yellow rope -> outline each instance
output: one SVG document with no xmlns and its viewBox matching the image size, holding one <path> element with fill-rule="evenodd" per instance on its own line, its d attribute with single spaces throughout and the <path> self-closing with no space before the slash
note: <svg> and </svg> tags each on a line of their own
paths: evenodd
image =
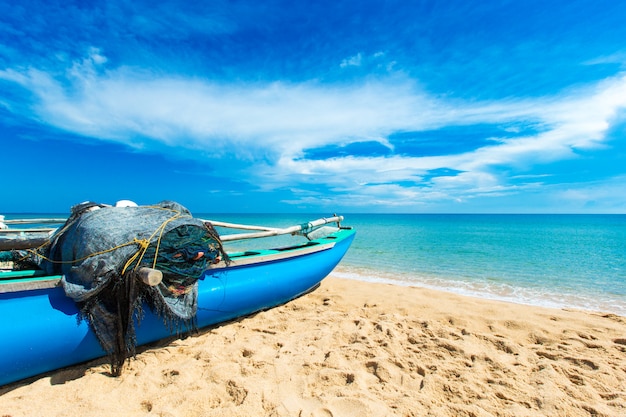
<svg viewBox="0 0 626 417">
<path fill-rule="evenodd" d="M 121 272 L 121 276 L 123 276 L 126 270 L 139 255 L 141 252 L 141 255 L 137 264 L 138 266 L 150 243 L 150 240 L 146 239 L 141 240 L 134 238 L 134 241 L 128 243 L 137 243 L 140 247 L 126 263 L 124 267 Z"/>
<path fill-rule="evenodd" d="M 43 255 L 36 252 L 36 250 L 28 249 L 27 248 L 27 252 L 33 253 L 32 254 L 52 263 L 63 264 L 68 264 L 80 262 L 85 260 L 91 257 L 111 252 L 120 248 L 131 245 L 136 243 L 142 246 L 144 241 L 149 245 L 149 241 L 145 239 L 141 240 L 134 238 L 135 240 L 121 244 L 109 249 L 93 253 L 81 258 L 69 261 L 60 261 L 51 259 Z"/>
</svg>

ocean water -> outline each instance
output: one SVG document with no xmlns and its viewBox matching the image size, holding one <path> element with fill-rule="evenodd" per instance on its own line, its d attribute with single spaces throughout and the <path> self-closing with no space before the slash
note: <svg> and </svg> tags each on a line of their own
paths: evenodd
<svg viewBox="0 0 626 417">
<path fill-rule="evenodd" d="M 343 225 L 355 227 L 357 233 L 354 243 L 333 275 L 354 280 L 418 286 L 484 298 L 548 307 L 581 309 L 626 315 L 626 215 L 558 215 L 416 214 L 345 214 Z M 255 215 L 217 216 L 234 222 L 287 226 L 318 218 L 314 215 Z"/>
<path fill-rule="evenodd" d="M 626 215 L 553 215 L 421 214 L 344 214 L 343 226 L 353 226 L 357 232 L 355 240 L 343 261 L 335 270 L 334 275 L 359 281 L 380 282 L 424 287 L 484 298 L 548 307 L 581 309 L 626 315 Z M 300 214 L 193 214 L 197 217 L 239 223 L 281 227 L 287 227 L 330 215 Z M 293 243 L 289 236 L 226 244 L 229 251 L 244 250 L 261 246 L 272 247 Z M 30 217 L 59 217 L 59 215 L 39 214 Z M 8 219 L 27 215 L 7 215 Z"/>
<path fill-rule="evenodd" d="M 353 246 L 338 270 L 337 275 L 361 280 L 420 286 L 474 296 L 532 305 L 593 310 L 626 315 L 626 216 L 618 215 L 434 215 L 350 215 L 345 222 L 355 225 L 358 234 Z"/>
</svg>

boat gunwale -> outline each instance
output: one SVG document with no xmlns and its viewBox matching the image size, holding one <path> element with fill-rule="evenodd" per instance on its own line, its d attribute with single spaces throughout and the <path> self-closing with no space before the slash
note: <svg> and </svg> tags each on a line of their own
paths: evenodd
<svg viewBox="0 0 626 417">
<path fill-rule="evenodd" d="M 317 241 L 313 241 L 300 245 L 283 249 L 249 250 L 251 251 L 240 252 L 244 255 L 238 255 L 238 253 L 233 253 L 229 266 L 223 260 L 209 268 L 204 272 L 216 272 L 230 268 L 269 263 L 311 254 L 331 249 L 335 246 L 336 242 L 334 237 L 326 237 L 318 240 L 329 240 L 329 242 L 321 243 Z"/>
<path fill-rule="evenodd" d="M 8 235 L 15 234 L 36 233 L 47 234 L 51 234 L 58 229 L 52 228 L 8 228 L 6 229 L 0 229 L 0 234 L 4 234 Z"/>
<path fill-rule="evenodd" d="M 61 276 L 59 275 L 50 275 L 52 276 L 17 278 L 0 281 L 0 294 L 6 294 L 24 292 L 55 288 L 56 287 L 60 286 Z"/>
</svg>

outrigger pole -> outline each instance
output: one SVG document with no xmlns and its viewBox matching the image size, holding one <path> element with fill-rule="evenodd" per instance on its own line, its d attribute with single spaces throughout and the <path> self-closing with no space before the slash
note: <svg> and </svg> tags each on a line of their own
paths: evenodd
<svg viewBox="0 0 626 417">
<path fill-rule="evenodd" d="M 290 234 L 298 234 L 298 232 L 308 233 L 313 229 L 327 224 L 336 222 L 338 227 L 340 227 L 340 223 L 345 218 L 342 216 L 335 216 L 328 218 L 323 218 L 302 224 L 285 228 L 273 228 L 261 226 L 257 226 L 238 224 L 209 220 L 203 220 L 204 222 L 209 223 L 214 226 L 245 230 L 260 230 L 260 232 L 252 233 L 242 233 L 236 234 L 220 235 L 220 239 L 224 242 L 238 240 L 258 238 L 269 237 Z"/>
</svg>

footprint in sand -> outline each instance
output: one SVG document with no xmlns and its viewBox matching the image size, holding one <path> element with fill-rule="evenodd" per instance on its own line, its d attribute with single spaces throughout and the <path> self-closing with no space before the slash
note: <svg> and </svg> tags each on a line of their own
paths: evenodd
<svg viewBox="0 0 626 417">
<path fill-rule="evenodd" d="M 375 361 L 371 361 L 366 363 L 367 370 L 376 377 L 378 378 L 379 382 L 383 383 L 391 381 L 391 375 L 388 369 L 382 365 Z"/>
<path fill-rule="evenodd" d="M 162 387 L 165 387 L 174 383 L 176 379 L 180 374 L 181 373 L 177 370 L 163 370 L 162 375 L 164 380 L 161 384 Z"/>
<path fill-rule="evenodd" d="M 345 398 L 338 398 L 330 401 L 326 406 L 315 409 L 311 414 L 312 417 L 359 417 L 371 415 L 382 415 L 380 410 L 373 410 L 362 401 L 357 399 Z"/>
</svg>

